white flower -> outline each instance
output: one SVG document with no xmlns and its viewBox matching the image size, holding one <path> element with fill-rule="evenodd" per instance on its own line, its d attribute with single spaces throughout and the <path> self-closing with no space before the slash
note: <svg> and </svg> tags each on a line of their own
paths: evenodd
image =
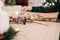
<svg viewBox="0 0 60 40">
<path fill-rule="evenodd" d="M 2 10 L 2 6 L 4 6 L 4 2 L 1 0 L 0 1 L 0 34 L 4 34 L 3 33 L 8 31 L 9 27 L 9 17 L 8 13 Z"/>
<path fill-rule="evenodd" d="M 2 10 L 0 6 L 0 34 L 4 34 L 3 33 L 8 31 L 9 27 L 9 17 L 8 13 Z"/>
</svg>

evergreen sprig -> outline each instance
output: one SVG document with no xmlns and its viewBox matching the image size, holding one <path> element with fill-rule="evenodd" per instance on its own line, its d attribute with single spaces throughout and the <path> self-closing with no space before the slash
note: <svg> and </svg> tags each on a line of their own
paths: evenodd
<svg viewBox="0 0 60 40">
<path fill-rule="evenodd" d="M 5 0 L 5 4 L 8 5 L 15 5 L 16 4 L 15 0 Z"/>
<path fill-rule="evenodd" d="M 8 31 L 3 34 L 5 37 L 3 40 L 10 40 L 15 36 L 17 32 L 15 32 L 15 31 L 11 26 L 8 30 Z"/>
</svg>

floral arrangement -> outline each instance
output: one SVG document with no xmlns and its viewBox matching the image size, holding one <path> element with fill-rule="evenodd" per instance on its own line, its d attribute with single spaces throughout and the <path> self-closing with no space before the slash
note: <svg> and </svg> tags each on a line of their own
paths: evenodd
<svg viewBox="0 0 60 40">
<path fill-rule="evenodd" d="M 16 34 L 19 30 L 17 29 L 13 29 L 9 24 L 9 16 L 7 11 L 2 10 L 3 5 L 4 7 L 4 2 L 1 0 L 0 1 L 0 40 L 11 40 Z"/>
</svg>

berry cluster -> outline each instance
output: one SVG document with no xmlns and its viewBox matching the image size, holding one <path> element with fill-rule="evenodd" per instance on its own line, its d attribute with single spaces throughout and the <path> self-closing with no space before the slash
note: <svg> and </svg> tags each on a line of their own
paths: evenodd
<svg viewBox="0 0 60 40">
<path fill-rule="evenodd" d="M 9 22 L 12 23 L 24 24 L 25 25 L 27 20 L 26 19 L 25 17 L 23 18 L 20 17 L 14 18 L 10 16 L 9 18 L 10 18 Z"/>
</svg>

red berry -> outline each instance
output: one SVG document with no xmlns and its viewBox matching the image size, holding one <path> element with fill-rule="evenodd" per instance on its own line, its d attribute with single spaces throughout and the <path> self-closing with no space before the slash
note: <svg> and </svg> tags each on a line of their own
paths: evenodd
<svg viewBox="0 0 60 40">
<path fill-rule="evenodd" d="M 5 37 L 3 35 L 0 35 L 0 40 L 1 40 Z"/>
</svg>

